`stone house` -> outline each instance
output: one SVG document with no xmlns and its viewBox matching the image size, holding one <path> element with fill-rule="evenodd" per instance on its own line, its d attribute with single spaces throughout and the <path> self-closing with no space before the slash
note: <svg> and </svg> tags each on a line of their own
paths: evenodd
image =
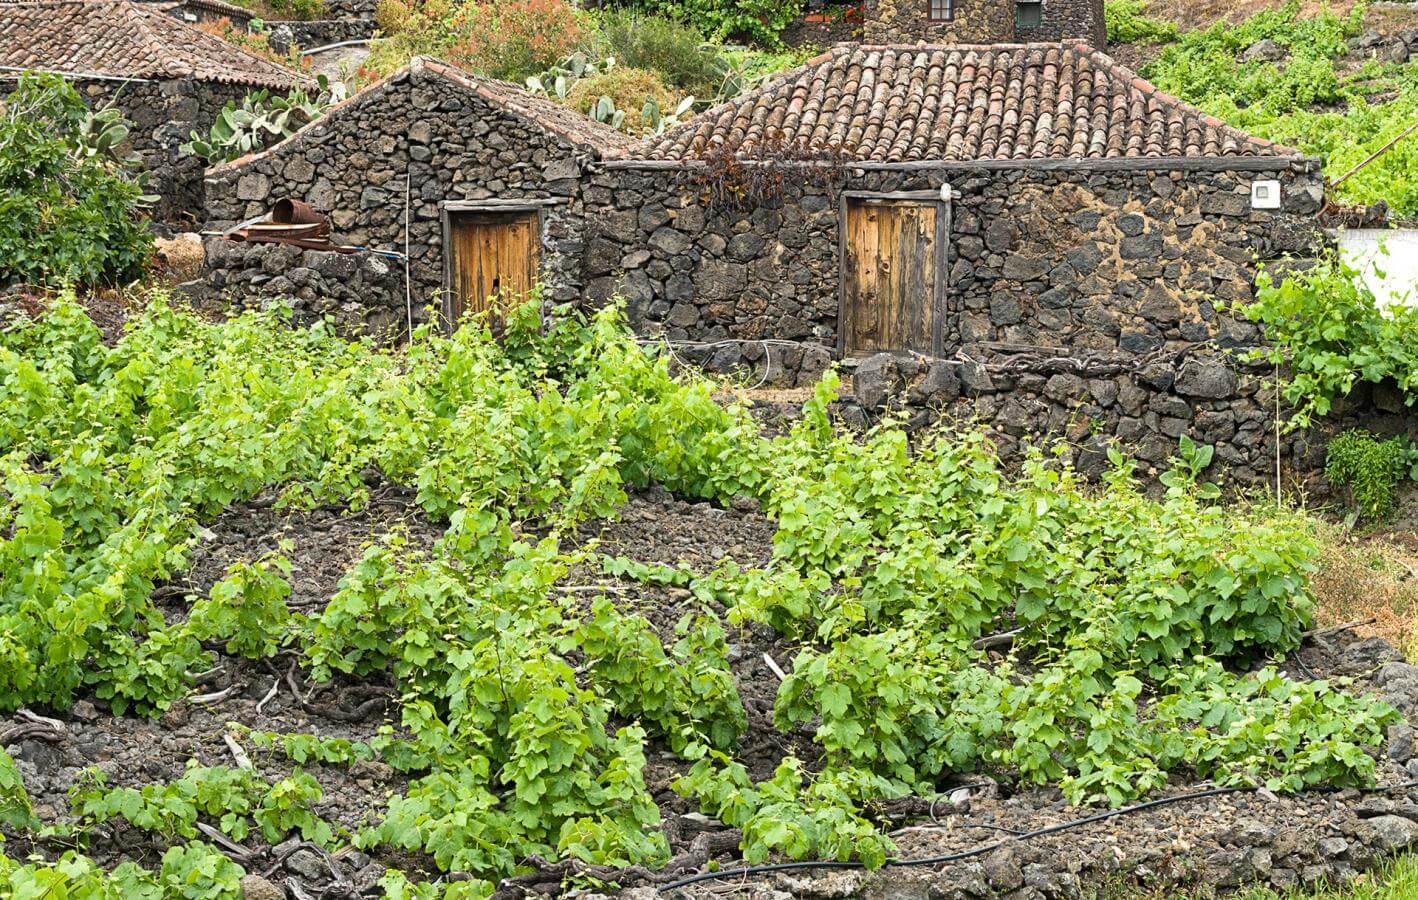
<svg viewBox="0 0 1418 900">
<path fill-rule="evenodd" d="M 581 298 L 588 212 L 584 197 L 587 166 L 630 153 L 636 142 L 609 127 L 507 83 L 481 78 L 435 61 L 421 60 L 343 102 L 284 142 L 208 172 L 209 226 L 220 229 L 267 212 L 278 198 L 300 199 L 329 214 L 336 238 L 345 243 L 383 251 L 386 256 L 302 252 L 293 247 L 210 241 L 207 250 L 212 286 L 230 296 L 258 301 L 273 296 L 290 296 L 303 315 L 335 315 L 349 330 L 381 333 L 425 320 L 429 303 L 453 320 L 469 308 L 482 309 L 490 295 L 526 292 L 540 279 L 550 300 L 569 301 Z M 407 254 L 407 285 L 400 261 L 388 262 L 388 254 Z"/>
<path fill-rule="evenodd" d="M 703 114 L 591 174 L 588 201 L 607 209 L 590 235 L 585 259 L 588 294 L 594 299 L 620 292 L 646 330 L 661 330 L 671 338 L 721 342 L 719 366 L 733 364 L 755 339 L 792 342 L 776 364 L 812 373 L 829 359 L 896 349 L 947 357 L 962 345 L 989 342 L 1145 354 L 1182 342 L 1216 340 L 1233 346 L 1255 339 L 1255 328 L 1226 316 L 1217 305 L 1249 297 L 1258 261 L 1309 249 L 1324 191 L 1317 161 L 1245 134 L 1157 91 L 1103 54 L 1079 44 L 944 47 L 840 46 L 771 84 Z M 794 168 L 775 159 L 785 146 L 821 151 L 821 160 L 800 160 L 775 201 L 740 210 L 706 203 L 697 188 L 707 167 L 721 169 L 724 155 L 761 167 Z"/>
<path fill-rule="evenodd" d="M 176 20 L 155 5 L 117 0 L 30 0 L 0 4 L 0 81 L 12 81 L 27 69 L 63 74 L 94 109 L 116 105 L 133 124 L 127 143 L 142 157 L 149 191 L 161 197 L 152 212 L 155 223 L 189 229 L 203 217 L 203 163 L 179 150 L 193 130 L 206 131 L 227 101 L 239 101 L 249 92 L 264 88 L 283 92 L 305 82 L 305 77 Z"/>
<path fill-rule="evenodd" d="M 1007 43 L 1056 41 L 1068 39 L 1080 40 L 1096 48 L 1104 48 L 1106 41 L 1103 0 L 863 0 L 863 36 L 868 43 L 885 44 Z"/>
<path fill-rule="evenodd" d="M 1006 445 L 1047 430 L 1085 444 L 1119 436 L 1150 461 L 1164 460 L 1184 432 L 1216 445 L 1218 457 L 1260 479 L 1273 465 L 1272 423 L 1256 380 L 1247 380 L 1230 353 L 1257 345 L 1260 332 L 1226 308 L 1250 297 L 1260 264 L 1315 251 L 1324 189 L 1318 161 L 1245 134 L 1155 89 L 1101 52 L 1073 42 L 936 46 L 840 45 L 797 69 L 646 142 L 636 142 L 548 101 L 434 62 L 423 62 L 355 98 L 283 144 L 209 173 L 209 217 L 219 227 L 265 212 L 277 196 L 303 200 L 331 214 L 337 239 L 386 251 L 402 251 L 408 223 L 409 293 L 397 267 L 377 258 L 216 241 L 209 244 L 210 284 L 250 303 L 281 293 L 310 314 L 334 313 L 351 327 L 405 327 L 430 300 L 451 317 L 495 291 L 518 292 L 539 276 L 551 299 L 600 303 L 618 295 L 637 329 L 675 343 L 682 357 L 769 384 L 808 384 L 836 359 L 857 367 L 866 410 L 897 388 L 938 409 L 986 419 Z"/>
</svg>

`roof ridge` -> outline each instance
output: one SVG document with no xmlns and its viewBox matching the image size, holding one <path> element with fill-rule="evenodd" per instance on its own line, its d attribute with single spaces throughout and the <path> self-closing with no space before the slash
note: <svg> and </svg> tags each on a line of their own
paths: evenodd
<svg viewBox="0 0 1418 900">
<path fill-rule="evenodd" d="M 213 167 L 212 172 L 241 168 L 275 153 L 330 120 L 331 116 L 346 108 L 371 102 L 395 83 L 429 72 L 477 95 L 490 104 L 548 131 L 577 146 L 594 150 L 605 158 L 617 157 L 626 154 L 637 143 L 634 139 L 577 112 L 538 97 L 510 82 L 485 77 L 431 56 L 422 55 L 412 58 L 408 64 L 368 86 L 328 109 L 321 117 L 307 123 L 288 137 L 259 151 Z M 517 98 L 511 98 L 486 90 L 487 85 L 513 89 L 525 98 L 554 105 L 556 109 L 585 122 L 589 131 L 601 131 L 597 137 L 610 139 L 600 142 L 595 142 L 564 127 L 562 123 L 537 116 L 534 109 L 521 108 Z"/>
</svg>

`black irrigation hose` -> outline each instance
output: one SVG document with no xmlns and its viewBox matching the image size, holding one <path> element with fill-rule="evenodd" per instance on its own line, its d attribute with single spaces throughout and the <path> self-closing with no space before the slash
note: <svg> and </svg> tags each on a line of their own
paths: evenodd
<svg viewBox="0 0 1418 900">
<path fill-rule="evenodd" d="M 1157 799 L 1018 834 L 1017 840 L 1026 840 L 1041 837 L 1125 815 L 1179 802 L 1253 791 L 1258 789 L 1251 787 L 1219 787 Z M 663 892 L 710 880 L 813 868 L 852 869 L 865 867 L 858 861 L 802 861 L 798 862 L 752 866 L 698 874 L 659 886 L 658 891 Z M 982 855 L 1004 846 L 1012 841 L 1000 841 L 969 850 L 921 858 L 887 861 L 884 866 L 907 867 L 950 863 Z M 1418 780 L 1395 785 L 1384 785 L 1360 789 L 1360 793 L 1381 793 L 1418 788 Z"/>
</svg>

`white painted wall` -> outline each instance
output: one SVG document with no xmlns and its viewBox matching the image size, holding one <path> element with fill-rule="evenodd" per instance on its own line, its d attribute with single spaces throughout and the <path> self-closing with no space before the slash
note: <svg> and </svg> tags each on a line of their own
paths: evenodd
<svg viewBox="0 0 1418 900">
<path fill-rule="evenodd" d="M 1418 306 L 1418 229 L 1345 229 L 1337 233 L 1339 247 L 1348 263 L 1363 272 L 1366 283 L 1381 304 L 1402 303 Z"/>
</svg>

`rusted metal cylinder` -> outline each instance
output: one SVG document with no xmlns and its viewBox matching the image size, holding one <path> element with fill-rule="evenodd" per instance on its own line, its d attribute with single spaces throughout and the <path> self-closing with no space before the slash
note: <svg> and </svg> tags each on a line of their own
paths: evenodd
<svg viewBox="0 0 1418 900">
<path fill-rule="evenodd" d="M 304 202 L 288 198 L 281 198 L 276 201 L 272 208 L 271 221 L 277 224 L 297 224 L 328 225 L 326 217 Z"/>
</svg>

